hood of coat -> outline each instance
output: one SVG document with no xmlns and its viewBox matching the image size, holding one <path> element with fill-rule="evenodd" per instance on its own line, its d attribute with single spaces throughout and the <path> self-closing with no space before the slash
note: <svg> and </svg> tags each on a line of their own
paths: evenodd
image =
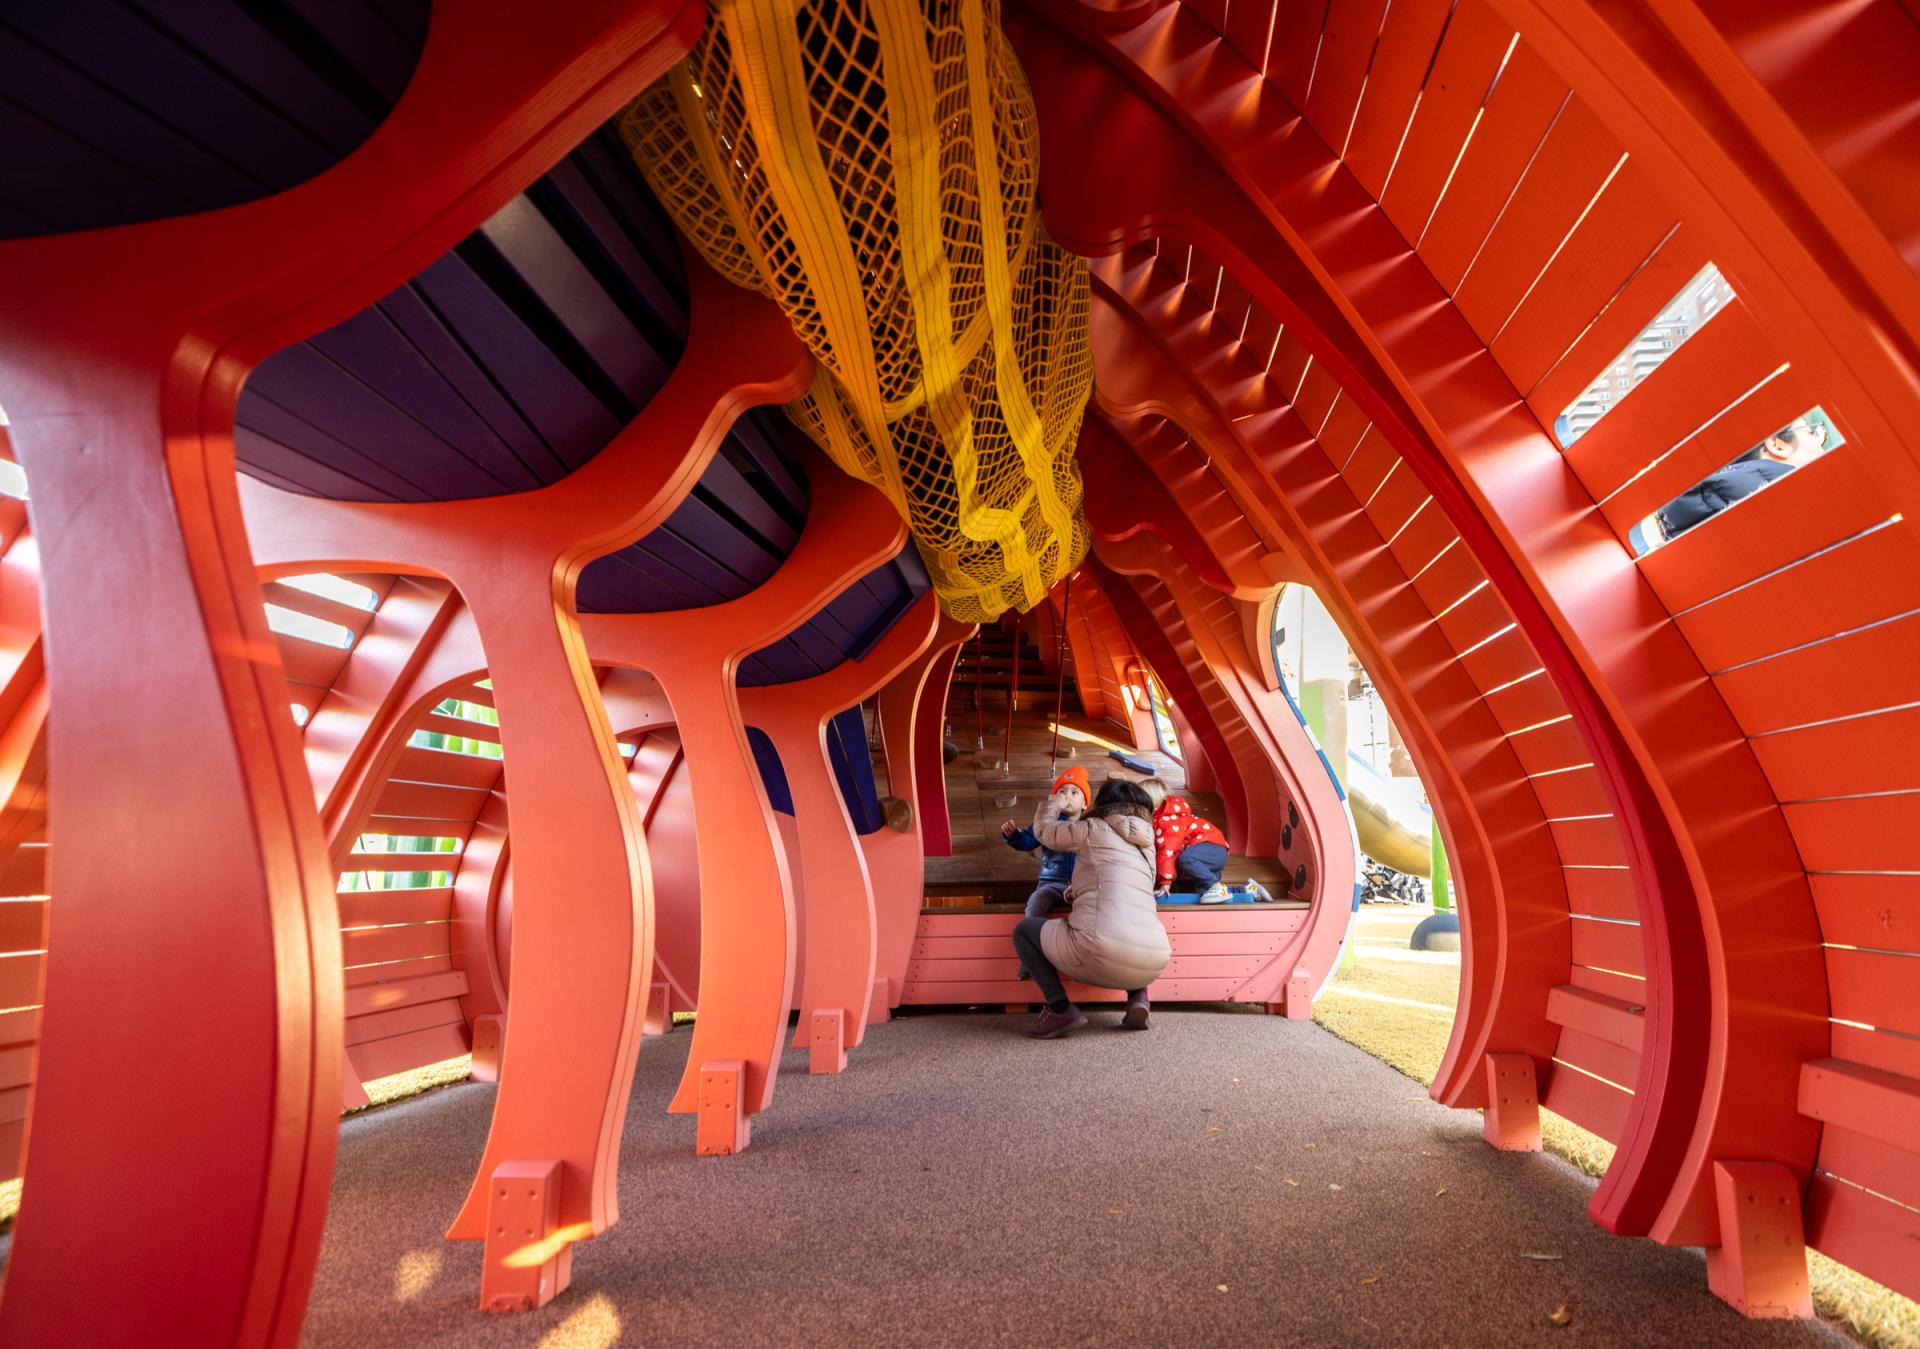
<svg viewBox="0 0 1920 1349">
<path fill-rule="evenodd" d="M 1097 808 L 1089 812 L 1089 818 L 1103 819 L 1123 840 L 1136 847 L 1148 847 L 1153 841 L 1152 813 L 1148 808 L 1127 803 L 1118 803 Z"/>
</svg>

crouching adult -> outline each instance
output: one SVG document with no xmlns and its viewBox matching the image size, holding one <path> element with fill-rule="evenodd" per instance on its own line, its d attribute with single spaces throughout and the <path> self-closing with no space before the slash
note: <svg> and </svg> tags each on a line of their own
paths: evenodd
<svg viewBox="0 0 1920 1349">
<path fill-rule="evenodd" d="M 1014 949 L 1048 1004 L 1029 1034 L 1036 1038 L 1054 1038 L 1086 1025 L 1087 1019 L 1068 998 L 1062 980 L 1069 978 L 1092 985 L 1128 990 L 1122 1027 L 1144 1031 L 1150 1015 L 1146 987 L 1162 973 L 1172 953 L 1167 935 L 1156 914 L 1152 814 L 1148 796 L 1132 782 L 1110 777 L 1101 787 L 1092 807 L 1081 819 L 1063 819 L 1059 798 L 1050 798 L 1037 809 L 1031 829 L 1041 844 L 1052 850 L 1076 853 L 1071 912 L 1062 918 L 1024 917 L 1013 930 Z"/>
</svg>

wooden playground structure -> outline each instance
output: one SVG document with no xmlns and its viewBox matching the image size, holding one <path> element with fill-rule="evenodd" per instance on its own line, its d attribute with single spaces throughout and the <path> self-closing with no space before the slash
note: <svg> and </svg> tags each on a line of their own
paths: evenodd
<svg viewBox="0 0 1920 1349">
<path fill-rule="evenodd" d="M 1426 786 L 1462 902 L 1460 1007 L 1432 1098 L 1484 1116 L 1492 1147 L 1536 1149 L 1543 1106 L 1618 1145 L 1588 1213 L 1605 1232 L 1706 1249 L 1712 1291 L 1751 1317 L 1808 1317 L 1808 1248 L 1920 1297 L 1920 540 L 1919 15 L 1903 0 L 1824 7 L 1784 0 L 964 0 L 952 5 L 649 0 L 332 2 L 275 22 L 225 1 L 146 20 L 105 1 L 0 15 L 10 100 L 0 162 L 0 1178 L 26 1181 L 0 1303 L 0 1343 L 291 1345 L 307 1311 L 341 1126 L 372 1080 L 465 1054 L 496 1093 L 485 1149 L 445 1206 L 447 1239 L 483 1243 L 482 1307 L 538 1308 L 572 1282 L 572 1250 L 622 1221 L 615 1184 L 635 1060 L 685 1012 L 692 1044 L 672 1101 L 689 1153 L 737 1155 L 777 1104 L 782 1049 L 805 1045 L 812 1074 L 859 1073 L 866 1032 L 902 1007 L 1028 1005 L 1008 938 L 1021 896 L 994 829 L 1030 812 L 1062 756 L 1145 755 L 1214 815 L 1266 904 L 1161 907 L 1175 953 L 1153 996 L 1306 1017 L 1347 942 L 1357 858 L 1343 791 L 1277 665 L 1272 607 L 1282 584 L 1312 586 L 1372 674 Z M 1640 542 L 1664 505 L 1798 425 L 1832 447 L 1671 542 Z M 156 1242 L 191 1194 L 192 1241 Z M 1713 308 L 1674 326 L 1706 277 Z"/>
</svg>

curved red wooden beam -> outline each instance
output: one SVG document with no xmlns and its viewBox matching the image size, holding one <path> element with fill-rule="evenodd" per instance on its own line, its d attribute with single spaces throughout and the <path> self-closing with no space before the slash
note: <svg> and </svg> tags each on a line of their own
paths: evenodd
<svg viewBox="0 0 1920 1349">
<path fill-rule="evenodd" d="M 837 1044 L 816 1047 L 814 1071 L 837 1071 L 847 1050 L 862 1042 L 873 1002 L 878 938 L 874 886 L 864 848 L 835 777 L 825 738 L 827 723 L 837 713 L 865 700 L 919 658 L 933 640 L 940 621 L 937 598 L 930 592 L 922 595 L 867 654 L 811 678 L 741 691 L 742 713 L 775 743 L 792 792 L 804 897 L 801 921 L 803 960 L 796 981 L 796 1003 L 800 1014 L 795 1043 L 817 1043 L 817 1016 L 839 1017 Z"/>
<path fill-rule="evenodd" d="M 1172 643 L 1186 655 L 1181 667 L 1210 705 L 1215 726 L 1230 726 L 1235 765 L 1252 801 L 1268 808 L 1251 812 L 1245 853 L 1283 858 L 1290 872 L 1304 863 L 1308 878 L 1305 892 L 1294 894 L 1313 905 L 1307 923 L 1248 987 L 1234 996 L 1279 1003 L 1296 973 L 1305 972 L 1315 993 L 1333 976 L 1350 924 L 1355 902 L 1356 858 L 1351 824 L 1338 789 L 1312 741 L 1277 690 L 1270 689 L 1239 639 L 1240 618 L 1230 601 L 1175 566 L 1166 546 L 1138 536 L 1129 544 L 1101 544 L 1101 562 L 1143 579 L 1148 602 L 1165 597 L 1154 613 Z M 1292 846 L 1281 842 L 1289 805 L 1298 810 L 1301 824 L 1291 830 Z"/>
<path fill-rule="evenodd" d="M 772 578 L 740 600 L 669 614 L 582 615 L 580 629 L 594 661 L 649 671 L 658 679 L 674 712 L 688 763 L 697 825 L 701 895 L 700 1007 L 687 1069 L 670 1108 L 678 1114 L 697 1111 L 703 1065 L 737 1063 L 744 1078 L 741 1116 L 730 1152 L 746 1143 L 745 1118 L 771 1104 L 794 976 L 793 879 L 745 734 L 735 680 L 744 657 L 798 629 L 848 585 L 896 553 L 906 538 L 904 525 L 883 494 L 844 475 L 816 451 L 807 450 L 802 461 L 814 493 L 805 526 L 796 547 Z"/>
<path fill-rule="evenodd" d="M 1240 488 L 1267 496 L 1298 575 L 1316 588 L 1368 668 L 1409 744 L 1436 808 L 1464 896 L 1462 988 L 1449 1046 L 1432 1088 L 1437 1099 L 1460 1108 L 1484 1105 L 1486 1086 L 1480 1064 L 1490 1049 L 1527 1052 L 1544 1072 L 1560 1035 L 1546 1015 L 1551 989 L 1570 981 L 1568 903 L 1553 836 L 1525 771 L 1464 661 L 1416 583 L 1420 551 L 1407 562 L 1372 529 L 1361 503 L 1340 489 L 1339 451 L 1324 452 L 1298 412 L 1281 399 L 1280 381 L 1248 378 L 1250 363 L 1229 364 L 1184 307 L 1157 293 L 1155 278 L 1142 272 L 1124 292 L 1097 280 L 1093 329 L 1106 405 L 1113 408 L 1153 407 L 1216 457 L 1236 456 L 1250 466 Z M 1212 385 L 1192 372 L 1206 364 L 1242 395 L 1223 407 Z M 1316 531 L 1303 512 L 1323 503 L 1315 518 L 1335 520 L 1335 532 Z M 1270 626 L 1246 639 L 1258 647 L 1270 641 Z M 1159 453 L 1147 451 L 1149 465 L 1158 469 Z"/>
<path fill-rule="evenodd" d="M 517 1158 L 558 1158 L 564 1163 L 559 1222 L 539 1248 L 547 1259 L 618 1220 L 614 1173 L 652 958 L 652 918 L 642 832 L 572 604 L 573 585 L 587 561 L 650 533 L 686 497 L 744 406 L 794 395 L 805 385 L 811 362 L 771 302 L 728 285 L 697 261 L 689 261 L 691 331 L 681 361 L 655 398 L 592 461 L 556 484 L 516 496 L 436 503 L 344 503 L 299 496 L 250 481 L 242 489 L 263 567 L 421 571 L 450 578 L 473 613 L 500 711 L 502 743 L 520 802 L 514 822 L 515 968 L 519 988 L 504 1030 L 501 1083 L 488 1150 L 449 1237 L 478 1240 L 484 1235 L 486 1198 L 495 1169 Z M 579 1065 L 595 1060 L 605 1071 L 584 1073 Z"/>
<path fill-rule="evenodd" d="M 1050 228 L 1068 246 L 1096 252 L 1157 232 L 1202 243 L 1306 341 L 1388 437 L 1459 532 L 1543 658 L 1606 785 L 1637 882 L 1650 988 L 1644 1054 L 1621 1150 L 1594 1200 L 1594 1216 L 1613 1231 L 1650 1231 L 1671 1241 L 1714 1237 L 1711 1157 L 1762 1155 L 1805 1166 L 1815 1133 L 1793 1106 L 1799 1064 L 1817 1053 L 1824 1002 L 1815 925 L 1794 849 L 1737 726 L 1606 523 L 1585 508 L 1586 493 L 1462 318 L 1371 200 L 1277 97 L 1223 98 L 1225 90 L 1259 90 L 1261 76 L 1177 5 L 1119 37 L 1102 35 L 1069 4 L 1050 10 L 1061 27 L 1022 16 L 1013 26 L 1050 138 L 1045 164 Z M 1708 825 L 1732 808 L 1765 822 L 1735 844 Z M 1770 893 L 1765 916 L 1730 924 L 1713 917 L 1721 904 L 1753 916 L 1748 895 Z M 1713 767 L 1655 746 L 1714 744 Z M 1781 999 L 1781 951 L 1797 951 L 1794 992 Z M 1729 1092 L 1753 1107 L 1735 1114 L 1720 1107 Z M 1687 972 L 1711 967 L 1717 984 L 1705 988 Z M 1735 990 L 1756 979 L 1753 998 Z"/>
<path fill-rule="evenodd" d="M 885 1008 L 898 1007 L 924 900 L 924 857 L 950 853 L 950 831 L 944 788 L 944 717 L 948 681 L 960 647 L 977 632 L 977 625 L 960 623 L 941 613 L 934 635 L 923 651 L 878 692 L 877 720 L 890 793 L 911 806 L 911 821 L 905 833 L 886 827 L 861 838 L 873 884 L 876 930 L 875 974 L 886 983 Z M 935 852 L 936 833 L 944 851 Z"/>
<path fill-rule="evenodd" d="M 1100 597 L 1109 604 L 1136 650 L 1145 657 L 1172 697 L 1184 710 L 1212 765 L 1227 818 L 1226 834 L 1231 849 L 1247 853 L 1249 790 L 1224 729 L 1218 723 L 1172 635 L 1160 623 L 1132 580 L 1109 568 L 1096 551 L 1095 562 L 1086 570 Z"/>
<path fill-rule="evenodd" d="M 44 578 L 53 698 L 70 730 L 51 741 L 50 774 L 70 783 L 162 782 L 183 762 L 198 765 L 194 793 L 150 794 L 132 811 L 115 791 L 79 793 L 59 811 L 54 882 L 68 902 L 53 953 L 36 1091 L 33 1212 L 24 1215 L 12 1255 L 0 1339 L 138 1343 L 157 1323 L 194 1344 L 283 1344 L 297 1338 L 322 1226 L 335 1143 L 341 1009 L 339 936 L 330 874 L 233 488 L 231 432 L 236 394 L 252 363 L 366 307 L 440 256 L 600 124 L 690 45 L 702 15 L 693 4 L 592 2 L 541 15 L 505 0 L 479 0 L 436 18 L 407 90 L 374 135 L 332 170 L 283 194 L 216 213 L 0 245 L 9 301 L 0 317 L 0 388 L 48 542 Z M 160 1249 L 147 1240 L 187 1192 L 200 1197 L 197 1239 Z M 87 1273 L 102 1267 L 122 1272 L 109 1290 Z M 131 947 L 151 957 L 135 970 L 116 956 Z M 123 1121 L 145 1119 L 135 1147 Z M 103 634 L 99 613 L 125 616 Z"/>
</svg>

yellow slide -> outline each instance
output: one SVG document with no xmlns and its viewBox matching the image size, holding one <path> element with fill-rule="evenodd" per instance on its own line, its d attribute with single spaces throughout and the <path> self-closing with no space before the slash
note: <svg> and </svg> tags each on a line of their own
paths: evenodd
<svg viewBox="0 0 1920 1349">
<path fill-rule="evenodd" d="M 1395 870 L 1425 879 L 1432 879 L 1432 816 L 1418 778 L 1389 778 L 1378 773 L 1363 759 L 1349 752 L 1346 786 L 1360 846 L 1365 855 Z"/>
</svg>

